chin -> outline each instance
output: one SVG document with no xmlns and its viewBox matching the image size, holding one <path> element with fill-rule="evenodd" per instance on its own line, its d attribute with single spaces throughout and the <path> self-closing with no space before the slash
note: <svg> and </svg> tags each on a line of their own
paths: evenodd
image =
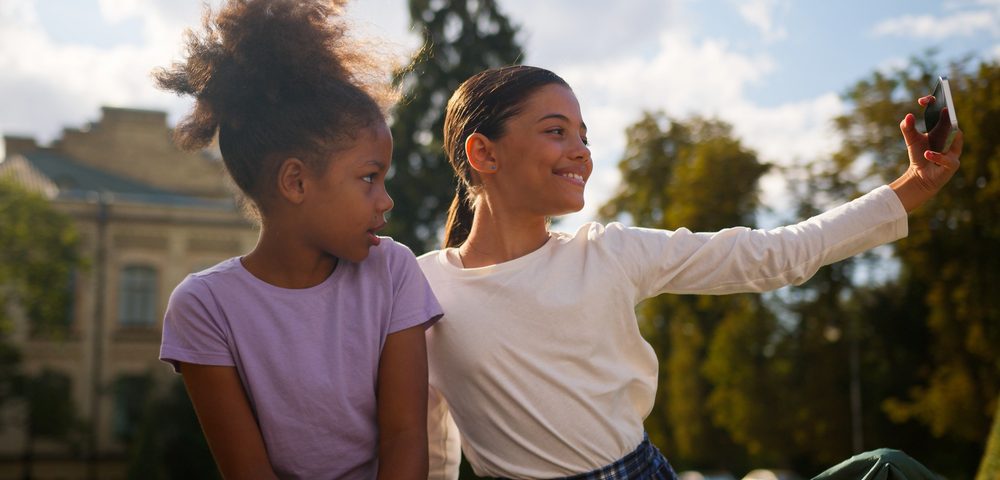
<svg viewBox="0 0 1000 480">
<path fill-rule="evenodd" d="M 550 213 L 546 216 L 559 216 L 573 214 L 578 212 L 582 210 L 584 206 L 583 202 L 579 202 L 571 205 L 565 205 L 557 209 L 555 209 Z"/>
<path fill-rule="evenodd" d="M 342 252 L 339 254 L 335 254 L 336 257 L 353 263 L 360 263 L 368 257 L 370 253 L 370 246 L 367 246 L 362 249 L 355 249 L 351 251 L 347 252 Z"/>
</svg>

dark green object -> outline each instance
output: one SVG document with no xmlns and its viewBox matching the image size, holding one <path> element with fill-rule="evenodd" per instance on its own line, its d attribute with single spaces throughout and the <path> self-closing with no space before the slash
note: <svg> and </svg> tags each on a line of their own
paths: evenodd
<svg viewBox="0 0 1000 480">
<path fill-rule="evenodd" d="M 814 477 L 813 480 L 939 480 L 939 477 L 917 461 L 900 450 L 886 449 L 879 449 L 854 456 Z"/>
</svg>

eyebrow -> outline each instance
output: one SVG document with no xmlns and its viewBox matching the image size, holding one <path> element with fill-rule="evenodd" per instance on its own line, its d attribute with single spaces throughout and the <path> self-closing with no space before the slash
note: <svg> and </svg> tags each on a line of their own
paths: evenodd
<svg viewBox="0 0 1000 480">
<path fill-rule="evenodd" d="M 379 160 L 371 159 L 363 162 L 362 166 L 372 165 L 376 166 L 379 170 L 386 170 L 387 168 L 387 164 Z"/>
<path fill-rule="evenodd" d="M 543 116 L 536 121 L 541 122 L 545 120 L 554 118 L 562 120 L 568 123 L 571 123 L 569 118 L 562 114 L 556 113 L 552 113 Z M 585 122 L 581 122 L 581 127 L 584 131 L 588 129 Z"/>
</svg>

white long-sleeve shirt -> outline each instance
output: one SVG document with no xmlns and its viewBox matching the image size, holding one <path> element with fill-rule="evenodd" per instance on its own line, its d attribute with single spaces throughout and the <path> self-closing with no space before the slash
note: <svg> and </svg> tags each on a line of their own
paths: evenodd
<svg viewBox="0 0 1000 480">
<path fill-rule="evenodd" d="M 906 213 L 894 192 L 885 185 L 860 198 L 798 224 L 769 230 L 732 228 L 712 233 L 693 233 L 685 229 L 670 231 L 588 223 L 572 234 L 555 232 L 542 247 L 521 257 L 484 268 L 463 268 L 454 248 L 425 253 L 418 261 L 445 313 L 428 334 L 431 394 L 429 418 L 432 478 L 456 478 L 459 453 L 455 423 L 461 432 L 461 446 L 478 475 L 518 478 L 548 478 L 583 473 L 614 462 L 634 449 L 643 438 L 643 421 L 653 407 L 659 366 L 652 347 L 641 337 L 634 308 L 642 300 L 663 293 L 688 294 L 720 294 L 763 291 L 805 282 L 822 266 L 907 235 Z"/>
</svg>

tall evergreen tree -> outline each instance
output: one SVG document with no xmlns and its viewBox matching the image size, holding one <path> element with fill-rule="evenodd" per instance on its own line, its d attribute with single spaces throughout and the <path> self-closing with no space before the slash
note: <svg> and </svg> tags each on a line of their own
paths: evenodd
<svg viewBox="0 0 1000 480">
<path fill-rule="evenodd" d="M 402 89 L 404 97 L 394 114 L 392 129 L 394 143 L 393 170 L 389 189 L 395 203 L 386 233 L 409 246 L 418 253 L 438 247 L 439 235 L 449 205 L 455 193 L 455 182 L 443 148 L 443 127 L 446 102 L 461 82 L 478 72 L 493 67 L 517 63 L 524 55 L 516 39 L 517 29 L 500 10 L 496 0 L 409 0 L 411 27 L 422 32 L 424 46 L 409 66 L 396 72 L 394 81 Z"/>
</svg>

